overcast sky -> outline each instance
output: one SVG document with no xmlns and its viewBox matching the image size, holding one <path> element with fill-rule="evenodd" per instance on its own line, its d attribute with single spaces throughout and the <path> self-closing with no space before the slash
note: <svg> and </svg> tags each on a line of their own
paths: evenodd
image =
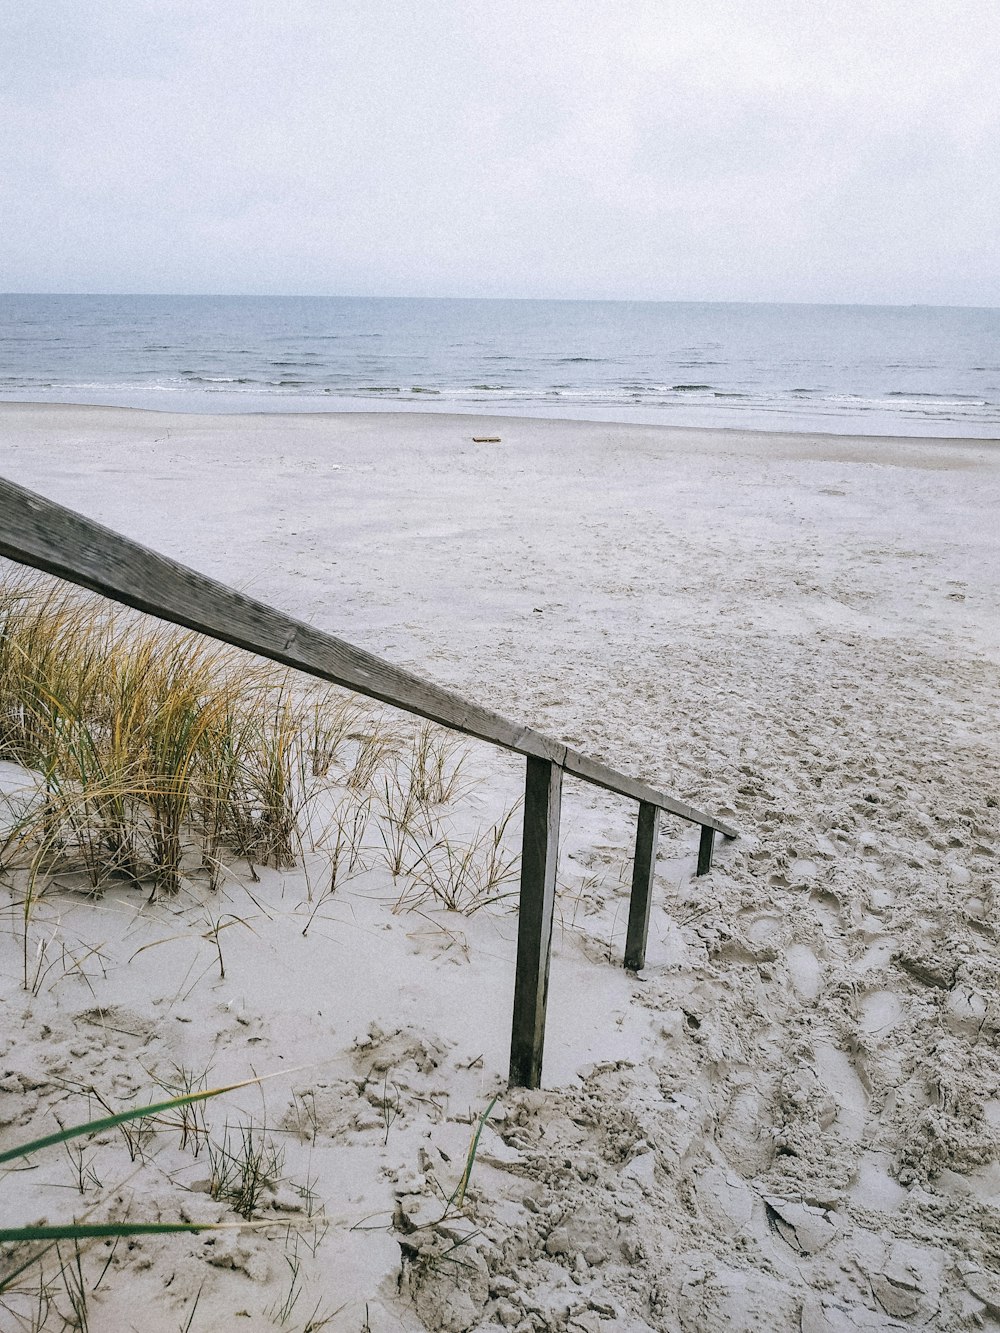
<svg viewBox="0 0 1000 1333">
<path fill-rule="evenodd" d="M 1000 304 L 1000 2 L 986 0 L 465 0 L 10 0 L 0 21 L 0 290 L 526 296 Z"/>
</svg>

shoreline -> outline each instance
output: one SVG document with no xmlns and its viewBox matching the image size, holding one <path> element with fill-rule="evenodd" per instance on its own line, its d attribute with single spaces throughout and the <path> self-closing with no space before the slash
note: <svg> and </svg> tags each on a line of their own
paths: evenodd
<svg viewBox="0 0 1000 1333">
<path fill-rule="evenodd" d="M 831 429 L 828 417 L 822 417 L 820 425 L 797 424 L 784 429 L 779 425 L 747 425 L 678 420 L 664 421 L 658 411 L 638 408 L 624 415 L 615 415 L 619 409 L 593 407 L 576 416 L 577 408 L 570 406 L 539 411 L 536 406 L 519 407 L 516 403 L 505 404 L 502 409 L 489 411 L 464 410 L 456 405 L 444 407 L 412 400 L 396 403 L 381 399 L 377 405 L 353 398 L 340 399 L 340 406 L 312 405 L 315 399 L 300 399 L 297 406 L 247 407 L 230 397 L 230 406 L 202 402 L 189 408 L 154 405 L 134 401 L 132 395 L 123 395 L 130 401 L 97 403 L 54 400 L 25 400 L 0 398 L 0 410 L 7 407 L 23 409 L 31 407 L 143 412 L 184 417 L 232 417 L 389 416 L 465 416 L 485 419 L 569 422 L 579 424 L 630 427 L 644 426 L 662 430 L 690 430 L 709 433 L 764 435 L 819 435 L 829 437 L 879 440 L 896 439 L 938 442 L 1000 443 L 1000 424 L 995 435 L 950 435 L 942 431 L 911 435 L 893 428 L 873 431 L 858 428 L 863 418 L 844 417 L 843 429 Z M 705 417 L 706 413 L 692 413 L 692 417 Z"/>
<path fill-rule="evenodd" d="M 911 435 L 904 433 L 872 433 L 810 429 L 768 429 L 740 426 L 710 426 L 604 418 L 534 415 L 512 412 L 478 412 L 407 406 L 377 408 L 294 410 L 283 409 L 210 412 L 113 404 L 0 399 L 0 422 L 19 413 L 51 413 L 69 418 L 74 412 L 118 414 L 123 420 L 131 416 L 175 419 L 178 423 L 223 425 L 247 419 L 270 423 L 316 420 L 327 421 L 352 420 L 369 424 L 411 418 L 414 423 L 437 419 L 487 423 L 516 423 L 521 426 L 557 429 L 579 428 L 587 432 L 609 429 L 668 437 L 691 435 L 708 443 L 715 437 L 734 442 L 745 437 L 766 442 L 793 441 L 816 437 L 825 444 L 852 444 L 968 447 L 1000 446 L 1000 436 Z"/>
</svg>

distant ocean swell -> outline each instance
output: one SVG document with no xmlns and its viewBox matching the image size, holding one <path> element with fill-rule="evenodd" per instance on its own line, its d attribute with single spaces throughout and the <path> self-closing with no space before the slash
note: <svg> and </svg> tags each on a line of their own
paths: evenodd
<svg viewBox="0 0 1000 1333">
<path fill-rule="evenodd" d="M 622 420 L 670 421 L 673 412 L 679 424 L 744 426 L 751 429 L 800 429 L 993 437 L 1000 435 L 1000 401 L 963 394 L 889 390 L 882 398 L 800 387 L 753 392 L 719 388 L 706 383 L 615 387 L 523 386 L 508 384 L 461 386 L 321 383 L 304 376 L 259 377 L 200 374 L 191 370 L 175 377 L 68 381 L 42 377 L 0 375 L 0 399 L 97 403 L 188 411 L 330 410 L 332 399 L 340 409 L 392 400 L 395 405 L 425 406 L 430 398 L 440 410 L 530 413 L 530 409 L 555 409 L 555 415 L 588 415 L 588 409 L 597 409 L 606 420 L 619 408 Z M 700 408 L 706 420 L 693 419 Z"/>
<path fill-rule="evenodd" d="M 572 416 L 706 426 L 995 438 L 1000 436 L 1000 311 L 940 308 L 795 307 L 576 302 L 384 301 L 286 298 L 48 297 L 0 297 L 0 398 L 126 405 L 186 411 L 422 410 Z"/>
<path fill-rule="evenodd" d="M 0 375 L 0 394 L 8 398 L 21 394 L 87 395 L 104 390 L 117 394 L 180 396 L 195 388 L 202 394 L 238 394 L 320 398 L 330 395 L 344 398 L 392 395 L 400 400 L 430 395 L 457 404 L 509 402 L 514 405 L 543 402 L 633 406 L 639 404 L 669 408 L 682 399 L 687 405 L 696 399 L 733 399 L 762 411 L 796 411 L 800 399 L 810 398 L 812 411 L 842 412 L 911 413 L 962 420 L 979 414 L 985 422 L 993 416 L 1000 422 L 1000 401 L 965 394 L 927 391 L 888 390 L 882 398 L 833 392 L 822 388 L 794 387 L 753 392 L 716 387 L 709 383 L 691 383 L 579 387 L 563 385 L 530 386 L 513 384 L 427 385 L 349 383 L 338 378 L 326 382 L 307 376 L 226 376 L 183 370 L 176 377 L 73 381 L 44 377 Z"/>
</svg>

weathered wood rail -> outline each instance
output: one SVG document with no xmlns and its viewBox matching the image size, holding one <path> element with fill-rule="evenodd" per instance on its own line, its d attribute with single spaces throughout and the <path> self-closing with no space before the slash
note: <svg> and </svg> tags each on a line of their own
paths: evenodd
<svg viewBox="0 0 1000 1333">
<path fill-rule="evenodd" d="M 732 839 L 737 833 L 723 822 L 532 729 L 513 722 L 175 562 L 75 512 L 0 477 L 0 556 L 61 578 L 136 609 L 270 659 L 527 757 L 519 918 L 510 1067 L 510 1084 L 534 1088 L 540 1085 L 546 1012 L 563 773 L 638 801 L 639 807 L 633 878 L 624 965 L 638 971 L 644 964 L 661 811 L 701 826 L 696 874 L 710 870 L 716 833 Z"/>
</svg>

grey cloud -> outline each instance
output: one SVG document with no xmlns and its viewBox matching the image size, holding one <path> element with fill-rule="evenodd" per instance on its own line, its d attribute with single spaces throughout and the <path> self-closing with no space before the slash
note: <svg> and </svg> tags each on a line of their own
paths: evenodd
<svg viewBox="0 0 1000 1333">
<path fill-rule="evenodd" d="M 945 8 L 933 0 L 847 0 L 835 7 L 804 6 L 787 0 L 548 0 L 502 0 L 482 10 L 456 0 L 420 6 L 377 0 L 289 0 L 281 6 L 238 0 L 49 1 L 45 7 L 21 7 L 0 20 L 0 212 L 0 288 L 22 290 L 297 291 L 670 298 L 1000 302 L 1000 261 L 994 239 L 1000 198 L 1000 107 L 993 93 L 1000 13 L 991 0 Z"/>
</svg>

